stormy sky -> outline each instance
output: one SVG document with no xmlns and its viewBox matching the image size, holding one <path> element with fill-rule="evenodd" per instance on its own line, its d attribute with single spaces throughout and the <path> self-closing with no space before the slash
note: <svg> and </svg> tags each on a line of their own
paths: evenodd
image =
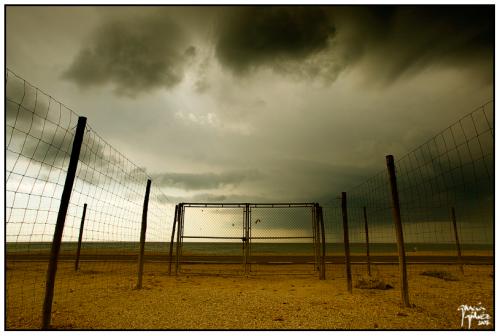
<svg viewBox="0 0 500 336">
<path fill-rule="evenodd" d="M 172 202 L 205 201 L 328 202 L 385 167 L 385 155 L 402 156 L 469 112 L 493 98 L 494 6 L 400 6 L 378 5 L 374 6 L 351 6 L 123 7 L 53 7 L 7 6 L 6 11 L 6 63 L 8 68 L 84 116 L 95 131 L 140 167 L 144 167 Z"/>
</svg>

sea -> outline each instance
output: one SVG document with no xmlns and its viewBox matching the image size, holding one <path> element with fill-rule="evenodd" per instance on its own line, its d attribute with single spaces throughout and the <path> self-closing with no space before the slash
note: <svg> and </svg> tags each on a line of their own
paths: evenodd
<svg viewBox="0 0 500 336">
<path fill-rule="evenodd" d="M 192 255 L 219 255 L 226 256 L 243 254 L 244 249 L 242 243 L 215 242 L 183 242 L 182 253 Z M 251 243 L 251 252 L 257 254 L 298 255 L 313 255 L 313 247 L 312 243 Z M 138 242 L 83 242 L 80 250 L 85 251 L 113 253 L 132 253 L 139 250 L 140 246 Z M 52 243 L 44 242 L 6 242 L 5 247 L 7 253 L 28 253 L 33 254 L 38 253 L 42 254 L 49 253 Z M 456 251 L 456 245 L 447 243 L 405 243 L 406 253 L 417 252 L 435 252 Z M 376 254 L 397 253 L 397 245 L 393 243 L 369 243 L 370 254 Z M 169 253 L 169 242 L 145 242 L 145 252 L 150 254 L 161 253 Z M 470 251 L 486 252 L 494 250 L 494 246 L 490 244 L 462 244 L 461 248 L 463 252 Z M 326 254 L 344 254 L 344 243 L 327 243 L 325 247 Z M 350 253 L 355 254 L 366 254 L 366 243 L 349 243 Z M 61 253 L 76 251 L 78 242 L 62 242 L 61 247 Z"/>
</svg>

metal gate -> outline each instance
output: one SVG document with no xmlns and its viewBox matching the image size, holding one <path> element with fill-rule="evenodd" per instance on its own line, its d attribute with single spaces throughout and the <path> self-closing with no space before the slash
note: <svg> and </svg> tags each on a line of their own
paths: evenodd
<svg viewBox="0 0 500 336">
<path fill-rule="evenodd" d="M 175 246 L 175 257 L 172 247 L 170 254 L 170 268 L 175 262 L 175 273 L 230 274 L 248 275 L 253 274 L 315 274 L 323 279 L 325 271 L 325 239 L 322 209 L 317 203 L 181 203 L 177 205 L 170 247 Z"/>
</svg>

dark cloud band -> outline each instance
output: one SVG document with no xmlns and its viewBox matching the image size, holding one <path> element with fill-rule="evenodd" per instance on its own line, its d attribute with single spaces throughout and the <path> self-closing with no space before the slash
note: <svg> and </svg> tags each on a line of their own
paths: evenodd
<svg viewBox="0 0 500 336">
<path fill-rule="evenodd" d="M 252 170 L 247 170 L 243 171 L 234 171 L 217 174 L 213 173 L 192 174 L 190 173 L 166 173 L 153 175 L 154 182 L 164 187 L 170 187 L 189 190 L 217 189 L 232 185 L 234 186 L 239 184 L 245 180 L 258 178 L 260 174 L 258 171 Z"/>
</svg>

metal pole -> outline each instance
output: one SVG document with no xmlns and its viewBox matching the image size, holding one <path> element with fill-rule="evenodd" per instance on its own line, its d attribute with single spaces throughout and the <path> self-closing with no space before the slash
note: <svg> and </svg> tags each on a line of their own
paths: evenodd
<svg viewBox="0 0 500 336">
<path fill-rule="evenodd" d="M 322 247 L 321 254 L 321 267 L 320 280 L 325 280 L 326 278 L 326 269 L 325 265 L 326 251 L 325 237 L 324 222 L 322 207 L 318 207 L 319 213 L 319 221 L 321 232 L 321 249 Z"/>
<path fill-rule="evenodd" d="M 368 224 L 367 217 L 366 206 L 363 207 L 364 220 L 365 228 L 366 246 L 367 266 L 368 275 L 371 276 L 371 264 L 370 260 L 369 241 L 369 237 Z"/>
<path fill-rule="evenodd" d="M 245 206 L 244 235 L 243 239 L 244 245 L 243 243 L 244 249 L 244 268 L 245 274 L 248 274 L 248 253 L 249 225 L 249 204 L 246 204 Z"/>
<path fill-rule="evenodd" d="M 182 206 L 181 217 L 181 231 L 179 236 L 180 238 L 180 245 L 179 254 L 179 258 L 181 257 L 183 252 L 184 236 L 184 230 L 185 212 L 185 208 L 186 207 Z M 181 264 L 179 264 L 179 269 L 180 271 Z"/>
<path fill-rule="evenodd" d="M 86 124 L 86 117 L 79 117 L 74 137 L 70 159 L 62 195 L 51 247 L 50 258 L 46 278 L 46 285 L 42 317 L 42 329 L 46 330 L 50 328 L 52 306 L 53 300 L 55 279 L 59 254 L 64 226 L 70 198 L 76 174 L 77 167 Z"/>
<path fill-rule="evenodd" d="M 406 257 L 405 252 L 403 231 L 401 219 L 400 207 L 396 175 L 393 155 L 386 155 L 386 161 L 390 184 L 392 199 L 392 213 L 395 226 L 399 258 L 400 279 L 401 287 L 401 297 L 404 307 L 410 307 L 408 289 L 408 285 L 406 263 Z"/>
<path fill-rule="evenodd" d="M 248 247 L 248 272 L 251 273 L 251 266 L 252 266 L 251 262 L 252 250 L 251 252 L 252 246 L 251 240 L 252 238 L 252 222 L 251 211 L 251 207 L 249 207 L 248 212 L 248 241 L 247 239 Z"/>
<path fill-rule="evenodd" d="M 148 178 L 147 183 L 145 197 L 144 201 L 142 218 L 140 238 L 140 248 L 138 262 L 138 280 L 136 288 L 141 290 L 142 286 L 142 282 L 144 262 L 144 255 L 145 241 L 147 226 L 147 217 L 149 198 L 151 184 L 151 180 Z"/>
<path fill-rule="evenodd" d="M 77 250 L 75 264 L 75 271 L 78 271 L 80 255 L 82 240 L 84 224 L 86 215 L 87 203 L 84 203 L 83 213 L 82 215 L 80 228 L 79 235 Z"/>
<path fill-rule="evenodd" d="M 457 258 L 458 256 L 457 262 L 461 272 L 463 276 L 464 273 L 463 261 L 462 259 L 461 248 L 458 233 L 456 219 L 455 212 L 455 208 L 451 206 L 451 214 L 454 232 L 457 250 Z"/>
<path fill-rule="evenodd" d="M 169 249 L 169 261 L 168 274 L 171 275 L 171 269 L 172 259 L 173 249 L 174 237 L 176 228 L 176 224 L 178 216 L 178 204 L 177 206 L 176 204 L 175 209 L 173 224 L 171 238 Z"/>
<path fill-rule="evenodd" d="M 347 288 L 349 293 L 352 293 L 352 278 L 350 258 L 349 234 L 348 231 L 348 222 L 346 198 L 346 192 L 342 192 L 341 196 L 342 202 L 341 200 L 342 214 L 343 222 L 344 240 L 345 260 L 346 268 Z"/>
</svg>

